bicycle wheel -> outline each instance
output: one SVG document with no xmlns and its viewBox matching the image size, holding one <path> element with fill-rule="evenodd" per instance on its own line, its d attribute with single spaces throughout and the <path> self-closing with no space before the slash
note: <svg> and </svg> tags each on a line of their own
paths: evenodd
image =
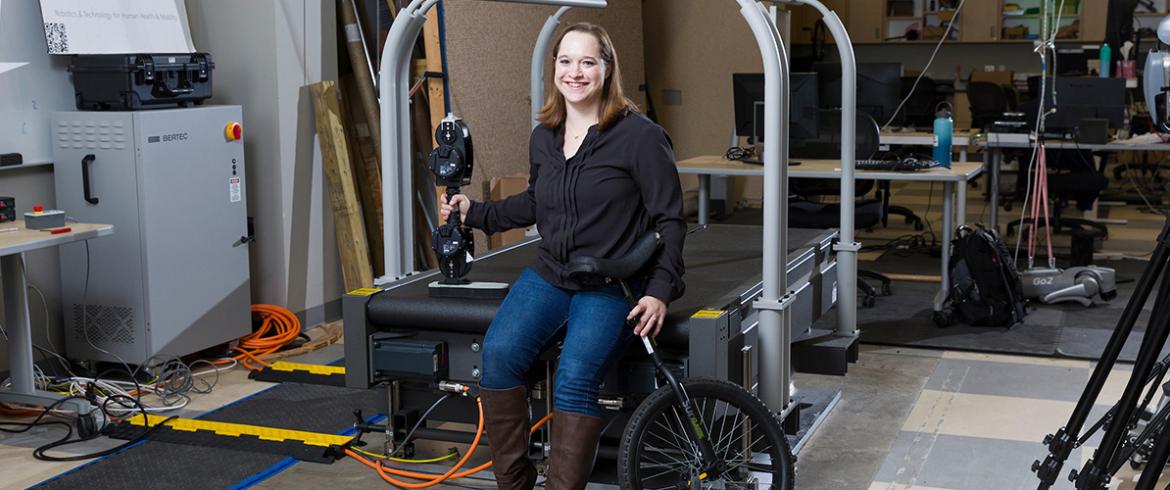
<svg viewBox="0 0 1170 490">
<path fill-rule="evenodd" d="M 635 411 L 623 435 L 619 452 L 618 471 L 619 483 L 623 489 L 768 488 L 776 490 L 788 490 L 794 487 L 794 469 L 791 451 L 777 419 L 761 401 L 742 387 L 726 381 L 710 379 L 694 379 L 681 382 L 703 427 L 712 443 L 717 457 L 722 461 L 720 469 L 713 474 L 702 475 L 700 452 L 684 423 L 688 419 L 669 385 L 653 392 Z"/>
</svg>

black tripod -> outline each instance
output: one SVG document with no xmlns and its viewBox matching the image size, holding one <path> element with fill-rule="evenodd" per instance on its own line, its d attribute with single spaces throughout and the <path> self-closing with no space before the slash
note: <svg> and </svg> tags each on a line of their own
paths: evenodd
<svg viewBox="0 0 1170 490">
<path fill-rule="evenodd" d="M 1159 279 L 1163 277 L 1170 254 L 1170 218 L 1159 235 L 1151 260 L 1138 282 L 1098 363 L 1067 424 L 1044 438 L 1050 452 L 1043 462 L 1035 461 L 1032 467 L 1041 481 L 1038 488 L 1046 489 L 1053 485 L 1071 451 L 1085 442 L 1093 432 L 1104 427 L 1105 432 L 1099 447 L 1081 470 L 1070 472 L 1069 479 L 1079 489 L 1105 489 L 1111 477 L 1135 451 L 1150 455 L 1137 486 L 1139 490 L 1153 488 L 1170 455 L 1170 434 L 1162 431 L 1168 416 L 1165 408 L 1151 419 L 1141 434 L 1135 438 L 1127 437 L 1152 399 L 1166 373 L 1170 358 L 1159 361 L 1158 356 L 1170 335 L 1170 280 L 1163 280 L 1157 292 L 1153 309 L 1131 376 L 1121 397 L 1108 413 L 1082 436 L 1081 430 L 1144 306 Z M 1143 399 L 1142 394 L 1149 381 L 1155 381 Z"/>
</svg>

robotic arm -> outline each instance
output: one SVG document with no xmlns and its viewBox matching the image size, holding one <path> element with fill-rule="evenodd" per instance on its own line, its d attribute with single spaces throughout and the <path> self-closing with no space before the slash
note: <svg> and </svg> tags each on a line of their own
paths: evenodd
<svg viewBox="0 0 1170 490">
<path fill-rule="evenodd" d="M 1167 104 L 1167 93 L 1170 93 L 1170 51 L 1162 50 L 1154 50 L 1149 53 L 1144 69 L 1143 80 L 1143 89 L 1147 106 L 1154 120 L 1155 130 L 1165 133 L 1170 132 L 1170 108 Z M 1170 15 L 1159 23 L 1156 33 L 1161 45 L 1170 45 Z"/>
</svg>

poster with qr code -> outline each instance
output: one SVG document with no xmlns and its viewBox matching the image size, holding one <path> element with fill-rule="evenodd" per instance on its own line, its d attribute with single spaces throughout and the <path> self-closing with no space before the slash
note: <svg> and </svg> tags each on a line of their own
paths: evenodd
<svg viewBox="0 0 1170 490">
<path fill-rule="evenodd" d="M 48 53 L 65 55 L 74 54 L 173 53 L 195 52 L 186 23 L 184 0 L 40 0 L 40 4 Z"/>
</svg>

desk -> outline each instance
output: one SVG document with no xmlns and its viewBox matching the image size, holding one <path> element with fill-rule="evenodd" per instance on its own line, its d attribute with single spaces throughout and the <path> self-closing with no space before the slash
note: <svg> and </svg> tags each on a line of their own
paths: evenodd
<svg viewBox="0 0 1170 490">
<path fill-rule="evenodd" d="M 999 188 L 998 183 L 999 171 L 1003 158 L 1003 149 L 1028 149 L 1034 147 L 1035 141 L 1004 141 L 997 138 L 995 133 L 991 133 L 985 141 L 981 143 L 987 150 L 984 157 L 988 170 L 990 186 L 990 200 L 992 209 L 989 220 L 991 228 L 998 230 L 998 206 Z M 1135 151 L 1159 151 L 1170 152 L 1170 143 L 1150 143 L 1130 144 L 1119 142 L 1112 142 L 1104 144 L 1088 144 L 1065 141 L 1045 140 L 1045 146 L 1049 149 L 1066 149 L 1108 152 Z M 1096 201 L 1092 210 L 1086 212 L 1086 219 L 1102 221 L 1096 217 Z M 1026 168 L 1020 171 L 1026 172 Z"/>
<path fill-rule="evenodd" d="M 879 145 L 896 145 L 933 147 L 934 143 L 934 134 L 930 132 L 912 131 L 913 132 L 891 131 L 884 131 L 880 133 L 879 140 Z M 971 135 L 970 131 L 956 131 L 952 133 L 952 149 L 959 149 L 959 162 L 963 163 L 967 162 L 967 151 Z"/>
<path fill-rule="evenodd" d="M 950 169 L 940 168 L 911 172 L 855 170 L 855 179 L 899 181 L 920 181 L 943 182 L 943 209 L 941 275 L 941 288 L 934 301 L 934 311 L 940 311 L 949 287 L 949 273 L 948 266 L 950 255 L 949 245 L 956 225 L 965 223 L 966 199 L 966 182 L 983 172 L 983 164 L 976 162 L 954 163 Z M 711 175 L 730 176 L 764 176 L 764 166 L 727 160 L 720 156 L 701 156 L 677 162 L 679 174 L 696 174 L 699 178 L 699 224 L 707 224 L 709 211 L 710 179 Z M 802 163 L 788 168 L 789 178 L 808 178 L 841 179 L 840 160 L 793 159 Z"/>
<path fill-rule="evenodd" d="M 56 394 L 35 389 L 34 379 L 32 338 L 27 299 L 27 290 L 22 253 L 112 234 L 113 226 L 104 224 L 70 223 L 71 232 L 54 235 L 44 231 L 26 229 L 22 220 L 0 225 L 0 229 L 19 228 L 14 231 L 0 232 L 0 289 L 3 293 L 5 308 L 5 325 L 8 338 L 8 356 L 12 388 L 7 390 L 0 390 L 0 401 L 32 405 L 49 405 L 64 397 Z M 92 408 L 87 401 L 71 401 L 62 404 L 81 413 L 88 413 Z"/>
</svg>

